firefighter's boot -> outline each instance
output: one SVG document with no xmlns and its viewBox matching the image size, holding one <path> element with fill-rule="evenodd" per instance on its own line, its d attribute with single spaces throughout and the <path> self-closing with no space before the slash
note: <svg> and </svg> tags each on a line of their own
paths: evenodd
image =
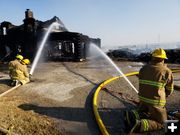
<svg viewBox="0 0 180 135">
<path fill-rule="evenodd" d="M 11 86 L 13 86 L 13 87 L 18 85 L 21 84 L 20 81 L 16 80 L 14 80 L 11 82 Z"/>
</svg>

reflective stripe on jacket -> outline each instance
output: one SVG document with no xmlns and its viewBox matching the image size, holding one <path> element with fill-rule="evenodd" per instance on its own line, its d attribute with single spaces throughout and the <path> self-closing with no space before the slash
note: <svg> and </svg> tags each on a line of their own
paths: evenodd
<svg viewBox="0 0 180 135">
<path fill-rule="evenodd" d="M 141 119 L 143 128 L 144 133 L 145 132 L 149 130 L 149 126 L 148 121 L 147 119 Z"/>
<path fill-rule="evenodd" d="M 173 78 L 171 70 L 165 65 L 162 63 L 151 63 L 142 67 L 139 73 L 139 97 L 140 101 L 148 104 L 154 106 L 165 106 L 166 102 L 166 97 L 172 93 L 173 91 Z"/>
</svg>

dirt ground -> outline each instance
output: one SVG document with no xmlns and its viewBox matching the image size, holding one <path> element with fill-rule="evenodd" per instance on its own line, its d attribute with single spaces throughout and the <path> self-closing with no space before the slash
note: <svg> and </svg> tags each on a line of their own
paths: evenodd
<svg viewBox="0 0 180 135">
<path fill-rule="evenodd" d="M 92 135 L 96 135 L 101 134 L 96 123 L 93 113 L 92 106 L 92 96 L 98 84 L 107 79 L 118 74 L 110 65 L 103 61 L 92 61 L 90 60 L 85 62 L 47 62 L 38 64 L 36 69 L 31 79 L 31 83 L 24 85 L 0 98 L 0 127 L 7 129 L 11 132 L 20 135 Z M 105 91 L 101 91 L 98 98 L 99 112 L 110 134 L 114 135 L 125 134 L 122 114 L 125 109 L 130 109 L 136 107 L 133 103 L 124 100 L 116 93 L 117 92 L 122 92 L 137 100 L 137 95 L 124 79 L 118 79 L 107 86 L 107 88 L 116 92 L 111 93 Z M 7 66 L 6 64 L 0 64 L 0 93 L 4 92 L 10 88 Z M 123 61 L 125 62 L 115 62 L 125 74 L 126 73 L 139 70 L 143 64 L 141 63 Z M 168 99 L 167 109 L 172 110 L 180 109 L 179 102 L 180 104 L 180 91 L 176 90 Z M 138 78 L 135 76 L 129 78 L 133 85 L 138 89 Z M 180 84 L 180 73 L 176 73 L 174 78 L 175 84 Z M 180 69 L 180 65 L 170 64 L 171 68 L 176 68 Z M 157 133 L 162 134 L 162 131 Z"/>
</svg>

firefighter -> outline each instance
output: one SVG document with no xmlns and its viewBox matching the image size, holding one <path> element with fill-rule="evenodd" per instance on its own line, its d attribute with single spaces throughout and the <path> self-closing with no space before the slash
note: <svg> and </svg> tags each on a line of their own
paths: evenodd
<svg viewBox="0 0 180 135">
<path fill-rule="evenodd" d="M 12 79 L 13 70 L 17 67 L 16 66 L 20 65 L 22 60 L 23 60 L 23 56 L 18 54 L 18 56 L 17 54 L 15 60 L 9 62 L 8 66 L 9 68 L 9 75 L 12 81 L 11 85 L 15 85 L 16 82 L 17 84 L 17 81 Z"/>
<path fill-rule="evenodd" d="M 29 76 L 27 65 L 31 63 L 30 62 L 29 59 L 25 59 L 21 60 L 20 64 L 17 64 L 12 71 L 11 78 L 15 83 L 15 85 L 21 84 L 22 85 L 23 85 L 29 82 L 30 81 Z"/>
<path fill-rule="evenodd" d="M 167 114 L 165 106 L 166 104 L 166 98 L 170 95 L 171 95 L 174 89 L 173 86 L 173 76 L 171 70 L 164 64 L 164 60 L 167 59 L 166 52 L 162 49 L 161 48 L 154 50 L 152 53 L 151 62 L 140 69 L 139 76 L 139 92 L 138 94 L 140 102 L 137 110 L 127 111 L 125 113 L 125 122 L 128 126 L 127 130 L 130 130 L 130 133 L 135 132 L 141 132 L 158 130 L 164 128 L 164 123 L 167 119 Z"/>
</svg>

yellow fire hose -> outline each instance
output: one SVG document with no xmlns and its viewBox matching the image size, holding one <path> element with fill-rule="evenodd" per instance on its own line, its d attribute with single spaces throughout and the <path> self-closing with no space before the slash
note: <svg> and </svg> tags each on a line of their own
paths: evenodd
<svg viewBox="0 0 180 135">
<path fill-rule="evenodd" d="M 96 90 L 93 97 L 93 110 L 96 120 L 97 123 L 102 134 L 103 135 L 109 135 L 109 134 L 100 116 L 98 111 L 98 107 L 97 103 L 98 95 L 100 91 L 104 87 L 111 82 L 117 79 L 122 78 L 122 76 L 117 76 L 119 77 L 114 77 L 106 80 L 99 85 Z M 138 72 L 133 72 L 125 74 L 126 77 L 131 76 L 137 75 L 140 73 Z M 180 72 L 180 69 L 172 69 L 172 72 L 175 73 Z"/>
</svg>

